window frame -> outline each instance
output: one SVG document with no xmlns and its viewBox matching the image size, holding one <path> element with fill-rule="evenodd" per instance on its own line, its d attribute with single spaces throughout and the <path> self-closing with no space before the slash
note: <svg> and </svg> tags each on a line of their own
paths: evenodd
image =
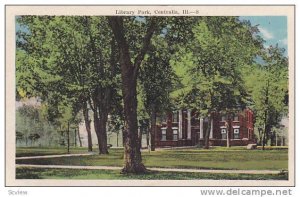
<svg viewBox="0 0 300 197">
<path fill-rule="evenodd" d="M 221 128 L 221 139 L 227 139 L 227 129 L 225 128 Z"/>
<path fill-rule="evenodd" d="M 161 128 L 161 141 L 166 141 L 167 139 L 166 140 L 167 134 L 167 128 Z M 163 131 L 164 131 L 164 132 L 163 133 Z"/>
<path fill-rule="evenodd" d="M 172 132 L 172 137 L 173 141 L 178 141 L 178 129 L 173 129 Z M 176 134 L 173 132 L 176 131 Z M 173 137 L 176 136 L 176 139 Z"/>
<path fill-rule="evenodd" d="M 233 139 L 240 139 L 240 128 L 233 128 Z M 236 133 L 236 131 L 237 131 L 237 132 Z"/>
</svg>

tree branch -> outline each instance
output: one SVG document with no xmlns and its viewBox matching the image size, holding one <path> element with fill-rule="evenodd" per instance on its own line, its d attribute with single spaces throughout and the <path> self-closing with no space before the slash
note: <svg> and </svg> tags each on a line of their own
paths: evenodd
<svg viewBox="0 0 300 197">
<path fill-rule="evenodd" d="M 149 20 L 151 20 L 145 35 L 143 42 L 142 47 L 139 54 L 137 56 L 134 61 L 134 75 L 132 76 L 136 77 L 138 72 L 138 70 L 143 60 L 145 55 L 149 48 L 150 42 L 154 32 L 156 30 L 157 24 L 158 23 L 156 18 L 152 18 Z"/>
<path fill-rule="evenodd" d="M 108 20 L 113 32 L 122 56 L 127 56 L 127 59 L 130 60 L 129 48 L 125 35 L 123 21 L 123 17 L 110 16 L 109 18 L 108 16 Z M 136 78 L 137 76 L 138 70 L 140 66 L 149 47 L 151 39 L 155 30 L 156 30 L 157 24 L 157 20 L 158 19 L 154 18 L 149 19 L 151 20 L 147 29 L 146 34 L 143 41 L 142 46 L 139 53 L 135 59 L 133 64 L 131 61 L 130 63 L 133 67 L 133 77 Z"/>
</svg>

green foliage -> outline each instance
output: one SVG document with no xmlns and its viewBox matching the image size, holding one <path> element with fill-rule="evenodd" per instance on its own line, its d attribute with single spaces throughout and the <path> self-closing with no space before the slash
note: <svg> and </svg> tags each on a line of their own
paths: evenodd
<svg viewBox="0 0 300 197">
<path fill-rule="evenodd" d="M 69 123 L 79 124 L 78 113 L 87 102 L 97 115 L 103 113 L 105 117 L 111 108 L 118 105 L 111 106 L 111 103 L 116 103 L 120 102 L 120 97 L 115 87 L 120 80 L 120 75 L 117 75 L 118 71 L 116 57 L 118 55 L 113 38 L 111 36 L 111 32 L 105 17 L 87 16 L 22 16 L 17 18 L 17 21 L 22 27 L 17 34 L 17 90 L 18 97 L 39 97 L 46 106 L 44 110 L 46 111 L 49 121 L 58 126 L 62 131 L 67 129 Z"/>
<path fill-rule="evenodd" d="M 57 132 L 58 130 L 57 126 L 53 125 L 44 115 L 42 109 L 43 106 L 37 106 L 23 105 L 17 109 L 16 114 L 16 146 L 34 146 L 38 145 L 47 146 L 58 146 L 57 142 L 59 137 Z"/>
<path fill-rule="evenodd" d="M 208 115 L 213 111 L 227 111 L 244 108 L 247 101 L 247 94 L 245 88 L 243 79 L 241 77 L 241 67 L 250 62 L 252 62 L 258 50 L 256 38 L 250 33 L 250 27 L 245 25 L 233 17 L 208 17 L 193 28 L 193 31 L 195 39 L 190 42 L 179 50 L 175 55 L 171 62 L 180 82 L 179 88 L 171 94 L 180 106 L 196 109 L 204 116 Z M 214 30 L 215 26 L 219 27 Z"/>
<path fill-rule="evenodd" d="M 282 117 L 287 116 L 288 112 L 288 59 L 283 55 L 284 53 L 283 49 L 277 47 L 272 46 L 265 50 L 262 56 L 264 61 L 260 64 L 251 65 L 244 68 L 243 76 L 246 82 L 246 86 L 251 96 L 251 103 L 252 107 L 255 111 L 256 119 L 255 126 L 258 130 L 262 130 L 263 132 L 258 133 L 259 137 L 259 143 L 262 143 L 263 134 L 264 132 L 266 136 L 266 140 L 271 136 L 271 130 L 275 127 L 279 127 Z"/>
<path fill-rule="evenodd" d="M 140 83 L 142 87 L 142 100 L 147 112 L 150 116 L 151 112 L 157 113 L 161 113 L 171 108 L 170 103 L 170 99 L 169 95 L 173 88 L 174 74 L 171 67 L 169 63 L 170 55 L 168 49 L 168 45 L 161 36 L 157 36 L 152 39 L 151 46 L 144 61 L 140 71 Z"/>
</svg>

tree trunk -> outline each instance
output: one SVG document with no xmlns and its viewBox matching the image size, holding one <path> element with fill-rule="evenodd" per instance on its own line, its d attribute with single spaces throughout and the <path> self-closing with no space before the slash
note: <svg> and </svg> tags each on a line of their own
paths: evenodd
<svg viewBox="0 0 300 197">
<path fill-rule="evenodd" d="M 148 148 L 150 143 L 149 142 L 149 135 L 150 131 L 149 128 L 147 129 L 146 138 L 147 148 Z"/>
<path fill-rule="evenodd" d="M 263 137 L 262 146 L 262 150 L 265 150 L 266 138 L 268 128 L 267 123 L 268 117 L 267 119 L 268 115 L 268 111 L 267 110 L 265 111 L 264 124 Z"/>
<path fill-rule="evenodd" d="M 117 145 L 116 143 L 117 147 L 119 147 L 119 132 L 115 133 L 117 134 L 117 143 L 116 141 Z"/>
<path fill-rule="evenodd" d="M 263 134 L 262 148 L 262 150 L 265 150 L 266 141 L 267 131 L 267 126 L 265 122 L 265 124 Z"/>
<path fill-rule="evenodd" d="M 211 127 L 211 123 L 209 122 L 211 122 L 211 118 L 209 114 L 208 123 L 207 129 L 205 135 L 205 140 L 204 149 L 209 149 L 209 139 Z"/>
<path fill-rule="evenodd" d="M 263 135 L 262 148 L 262 150 L 265 150 L 265 132 L 264 130 Z"/>
<path fill-rule="evenodd" d="M 98 144 L 99 154 L 108 154 L 107 141 L 106 130 L 107 114 L 103 114 L 101 113 L 100 117 L 98 117 L 97 110 L 94 113 L 94 124 L 95 130 L 97 137 Z"/>
<path fill-rule="evenodd" d="M 230 148 L 230 135 L 229 137 L 230 133 L 230 128 L 228 124 L 227 129 L 226 136 L 226 140 L 227 148 Z"/>
<path fill-rule="evenodd" d="M 142 134 L 143 136 L 142 131 L 139 127 L 138 132 L 138 139 L 140 150 L 142 147 Z"/>
<path fill-rule="evenodd" d="M 122 170 L 123 173 L 145 173 L 146 169 L 142 162 L 142 160 L 138 138 L 137 110 L 136 86 L 136 80 L 131 78 L 128 70 L 122 75 L 123 81 L 122 88 L 124 104 L 125 119 L 124 140 L 124 167 Z"/>
<path fill-rule="evenodd" d="M 263 132 L 261 128 L 258 128 L 259 138 L 259 143 L 257 144 L 262 145 Z"/>
<path fill-rule="evenodd" d="M 79 129 L 79 125 L 77 129 L 77 134 L 79 142 L 80 147 L 82 147 L 82 143 Z"/>
<path fill-rule="evenodd" d="M 137 79 L 139 68 L 150 45 L 150 42 L 156 27 L 157 27 L 157 23 L 156 18 L 151 18 L 149 25 L 143 38 L 143 42 L 141 48 L 134 59 L 132 64 L 131 59 L 129 45 L 125 35 L 125 31 L 123 22 L 123 18 L 118 16 L 113 16 L 108 18 L 108 20 L 118 45 L 120 55 L 119 60 L 121 68 L 122 88 L 122 94 L 124 105 L 125 122 L 124 137 L 124 167 L 122 170 L 123 173 L 144 173 L 146 169 L 142 162 L 142 159 L 138 139 L 137 109 L 137 94 L 136 89 L 137 83 Z"/>
<path fill-rule="evenodd" d="M 268 123 L 267 124 L 268 120 L 268 109 L 269 108 L 265 109 L 264 125 L 264 129 L 263 133 L 264 131 L 263 138 L 263 145 L 262 149 L 265 150 L 266 137 L 267 133 L 268 125 L 267 127 Z M 266 96 L 264 104 L 266 105 L 264 106 L 268 106 L 269 104 L 269 80 L 267 80 Z"/>
<path fill-rule="evenodd" d="M 152 108 L 151 111 L 151 119 L 150 117 L 151 124 L 150 122 L 151 126 L 151 134 L 150 132 L 151 140 L 151 151 L 155 151 L 155 142 L 156 126 L 156 117 L 155 106 L 150 107 Z"/>
<path fill-rule="evenodd" d="M 91 121 L 89 117 L 89 111 L 87 106 L 87 102 L 84 102 L 83 105 L 83 113 L 85 124 L 86 129 L 87 133 L 88 141 L 88 151 L 91 152 L 92 152 L 92 143 L 91 128 Z"/>
<path fill-rule="evenodd" d="M 226 138 L 227 144 L 227 148 L 230 148 L 231 144 L 230 146 L 230 141 L 231 137 L 230 136 L 232 132 L 231 131 L 232 126 L 231 123 L 232 122 L 231 119 L 232 121 L 231 114 L 228 115 L 227 124 L 227 131 Z"/>
</svg>

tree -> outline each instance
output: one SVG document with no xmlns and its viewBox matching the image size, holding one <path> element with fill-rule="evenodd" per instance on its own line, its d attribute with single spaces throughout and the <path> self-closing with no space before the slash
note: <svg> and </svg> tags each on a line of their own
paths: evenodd
<svg viewBox="0 0 300 197">
<path fill-rule="evenodd" d="M 22 132 L 16 131 L 16 144 L 19 142 L 17 141 L 21 142 L 24 138 L 24 134 Z"/>
<path fill-rule="evenodd" d="M 167 110 L 170 110 L 170 100 L 169 95 L 172 90 L 173 84 L 173 72 L 171 67 L 169 63 L 171 55 L 168 50 L 168 44 L 161 35 L 153 38 L 151 44 L 150 48 L 148 52 L 141 68 L 140 77 L 140 82 L 143 88 L 143 92 L 142 96 L 144 105 L 148 114 L 149 114 L 150 120 L 151 151 L 155 151 L 156 118 L 158 113 L 162 113 Z"/>
<path fill-rule="evenodd" d="M 93 109 L 94 123 L 98 140 L 99 154 L 107 154 L 106 123 L 114 87 L 116 83 L 115 78 L 116 70 L 114 69 L 116 63 L 114 57 L 117 53 L 114 40 L 110 38 L 110 33 L 106 19 L 104 17 L 72 16 L 57 16 L 53 17 L 43 16 L 38 17 L 32 16 L 24 16 L 19 19 L 20 23 L 24 24 L 29 31 L 20 33 L 21 38 L 18 44 L 26 58 L 23 58 L 22 65 L 19 70 L 34 71 L 32 75 L 37 77 L 32 79 L 33 83 L 25 83 L 32 88 L 27 92 L 37 92 L 38 97 L 40 94 L 45 101 L 50 91 L 68 97 L 73 103 L 74 108 L 80 106 L 83 111 L 89 142 L 89 151 L 92 151 L 89 110 Z M 29 63 L 28 59 L 33 61 Z M 27 72 L 21 72 L 22 75 Z"/>
<path fill-rule="evenodd" d="M 124 138 L 125 146 L 124 155 L 125 165 L 122 171 L 125 173 L 130 172 L 136 173 L 143 172 L 146 170 L 142 162 L 138 141 L 137 122 L 137 89 L 136 91 L 138 73 L 142 62 L 149 48 L 152 36 L 156 33 L 165 37 L 172 45 L 169 45 L 171 54 L 177 49 L 172 47 L 175 42 L 183 42 L 189 39 L 191 39 L 189 30 L 196 21 L 198 21 L 199 17 L 107 17 L 115 38 L 117 42 L 120 55 L 119 58 L 120 67 L 121 67 L 122 94 L 124 106 L 125 122 Z"/>
<path fill-rule="evenodd" d="M 245 71 L 244 77 L 246 81 L 247 88 L 248 88 L 251 95 L 252 106 L 255 111 L 256 116 L 256 120 L 255 125 L 259 132 L 259 143 L 264 147 L 268 140 L 271 136 L 271 131 L 273 127 L 278 127 L 283 116 L 287 115 L 288 109 L 288 59 L 284 55 L 284 49 L 280 48 L 277 46 L 271 46 L 264 50 L 261 61 L 251 66 L 248 66 Z"/>
<path fill-rule="evenodd" d="M 122 88 L 122 92 L 124 107 L 125 122 L 124 137 L 124 158 L 125 162 L 124 167 L 122 171 L 124 173 L 144 173 L 146 169 L 142 162 L 142 160 L 139 143 L 138 142 L 138 137 L 137 110 L 137 92 L 136 92 L 138 72 L 145 55 L 148 50 L 151 39 L 157 26 L 157 18 L 147 18 L 145 21 L 145 31 L 144 38 L 141 44 L 139 51 L 133 56 L 130 52 L 129 43 L 126 37 L 126 29 L 124 22 L 124 17 L 119 17 L 113 16 L 108 18 L 108 20 L 117 43 L 120 55 L 119 60 L 121 68 Z"/>
<path fill-rule="evenodd" d="M 254 34 L 257 30 L 252 28 L 249 24 L 241 22 L 235 17 L 204 17 L 202 21 L 194 27 L 193 31 L 195 39 L 184 48 L 178 52 L 172 61 L 175 71 L 179 78 L 181 84 L 177 91 L 173 92 L 173 96 L 182 107 L 188 107 L 198 110 L 200 116 L 208 117 L 208 126 L 205 133 L 205 148 L 209 148 L 210 121 L 214 118 L 214 112 L 222 112 L 228 115 L 227 123 L 231 124 L 231 114 L 245 107 L 247 99 L 247 93 L 245 89 L 243 80 L 241 77 L 241 67 L 246 64 L 252 62 L 260 46 L 260 39 L 255 37 Z M 230 138 L 229 138 L 231 126 L 228 124 L 227 137 L 227 146 L 229 147 Z"/>
</svg>

